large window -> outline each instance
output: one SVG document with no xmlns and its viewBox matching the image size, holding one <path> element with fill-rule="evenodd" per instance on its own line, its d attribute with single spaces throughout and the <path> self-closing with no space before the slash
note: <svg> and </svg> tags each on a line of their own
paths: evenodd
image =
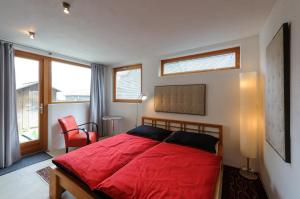
<svg viewBox="0 0 300 199">
<path fill-rule="evenodd" d="M 81 66 L 65 62 L 55 61 L 51 61 L 51 67 L 52 71 L 51 75 L 52 91 L 51 89 L 52 97 L 52 102 L 68 102 L 89 101 L 90 99 L 90 93 L 91 73 L 91 69 L 88 67 Z"/>
<path fill-rule="evenodd" d="M 226 49 L 210 52 L 180 57 L 163 60 L 161 62 L 161 76 L 167 75 L 182 74 L 199 72 L 216 70 L 225 69 L 231 69 L 240 68 L 240 47 Z"/>
<path fill-rule="evenodd" d="M 126 66 L 113 69 L 113 78 L 114 84 L 113 97 L 113 101 L 118 102 L 141 102 L 140 97 L 142 89 L 142 67 L 141 63 L 136 65 Z"/>
</svg>

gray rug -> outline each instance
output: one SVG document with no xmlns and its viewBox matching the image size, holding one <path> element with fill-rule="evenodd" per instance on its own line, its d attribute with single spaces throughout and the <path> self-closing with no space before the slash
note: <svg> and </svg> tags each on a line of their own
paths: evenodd
<svg viewBox="0 0 300 199">
<path fill-rule="evenodd" d="M 47 160 L 52 158 L 50 155 L 44 152 L 40 152 L 32 155 L 25 156 L 20 160 L 9 167 L 2 169 L 0 169 L 0 176 L 4 175 L 11 172 L 18 170 L 31 165 Z"/>
</svg>

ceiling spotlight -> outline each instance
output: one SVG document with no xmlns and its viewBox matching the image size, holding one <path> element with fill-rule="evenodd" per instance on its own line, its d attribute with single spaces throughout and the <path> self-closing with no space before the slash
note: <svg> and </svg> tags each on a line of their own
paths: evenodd
<svg viewBox="0 0 300 199">
<path fill-rule="evenodd" d="M 30 38 L 31 39 L 35 39 L 35 32 L 29 31 L 28 34 Z"/>
<path fill-rule="evenodd" d="M 65 14 L 69 14 L 70 12 L 70 4 L 66 2 L 61 3 L 63 4 L 63 6 L 64 10 L 63 10 Z"/>
</svg>

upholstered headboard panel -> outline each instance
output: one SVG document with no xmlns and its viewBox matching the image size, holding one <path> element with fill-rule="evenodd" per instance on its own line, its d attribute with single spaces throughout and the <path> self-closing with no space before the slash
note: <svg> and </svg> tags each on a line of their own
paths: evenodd
<svg viewBox="0 0 300 199">
<path fill-rule="evenodd" d="M 206 113 L 205 109 L 206 89 L 206 84 L 194 84 L 192 85 L 179 85 L 157 86 L 155 88 L 155 97 L 154 101 L 155 111 L 160 112 L 178 113 L 182 114 L 205 115 Z"/>
</svg>

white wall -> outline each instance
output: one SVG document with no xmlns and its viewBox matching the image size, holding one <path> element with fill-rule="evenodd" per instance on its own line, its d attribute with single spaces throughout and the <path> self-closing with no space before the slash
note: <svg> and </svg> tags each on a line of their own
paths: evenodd
<svg viewBox="0 0 300 199">
<path fill-rule="evenodd" d="M 239 73 L 242 71 L 257 71 L 259 66 L 258 41 L 258 36 L 254 36 L 248 38 L 197 49 L 166 56 L 160 58 L 148 56 L 150 58 L 139 60 L 134 60 L 130 63 L 124 63 L 122 65 L 138 63 L 143 63 L 143 92 L 147 94 L 148 100 L 142 106 L 141 115 L 197 121 L 212 123 L 216 123 L 224 125 L 224 160 L 225 164 L 240 167 L 239 132 Z M 163 77 L 159 77 L 160 59 L 169 57 L 190 54 L 236 46 L 241 45 L 241 70 L 233 70 L 217 71 L 188 75 L 183 75 Z M 154 110 L 153 97 L 155 85 L 197 84 L 195 83 L 202 83 L 207 84 L 207 116 L 198 116 L 177 114 L 157 113 Z M 120 115 L 125 117 L 120 128 L 123 132 L 134 127 L 135 121 L 136 104 L 114 103 L 111 101 L 112 96 L 112 68 L 109 68 L 106 73 L 107 77 L 108 92 L 109 114 Z"/>
<path fill-rule="evenodd" d="M 62 131 L 58 123 L 58 119 L 65 116 L 69 115 L 73 115 L 75 118 L 78 124 L 88 122 L 89 114 L 89 103 L 62 103 L 60 104 L 49 104 L 48 107 L 48 150 L 51 151 L 59 149 L 65 148 L 64 139 L 62 132 L 61 134 Z"/>
<path fill-rule="evenodd" d="M 282 24 L 285 22 L 291 22 L 291 164 L 285 163 L 269 145 L 265 141 L 265 136 L 263 131 L 261 138 L 262 157 L 260 161 L 260 172 L 267 191 L 271 199 L 275 199 L 279 198 L 284 199 L 300 199 L 300 132 L 299 134 L 300 126 L 300 58 L 299 54 L 300 50 L 300 0 L 277 0 L 263 28 L 260 33 L 260 47 L 261 67 L 260 69 L 263 75 L 265 74 L 266 64 L 266 47 Z"/>
</svg>

